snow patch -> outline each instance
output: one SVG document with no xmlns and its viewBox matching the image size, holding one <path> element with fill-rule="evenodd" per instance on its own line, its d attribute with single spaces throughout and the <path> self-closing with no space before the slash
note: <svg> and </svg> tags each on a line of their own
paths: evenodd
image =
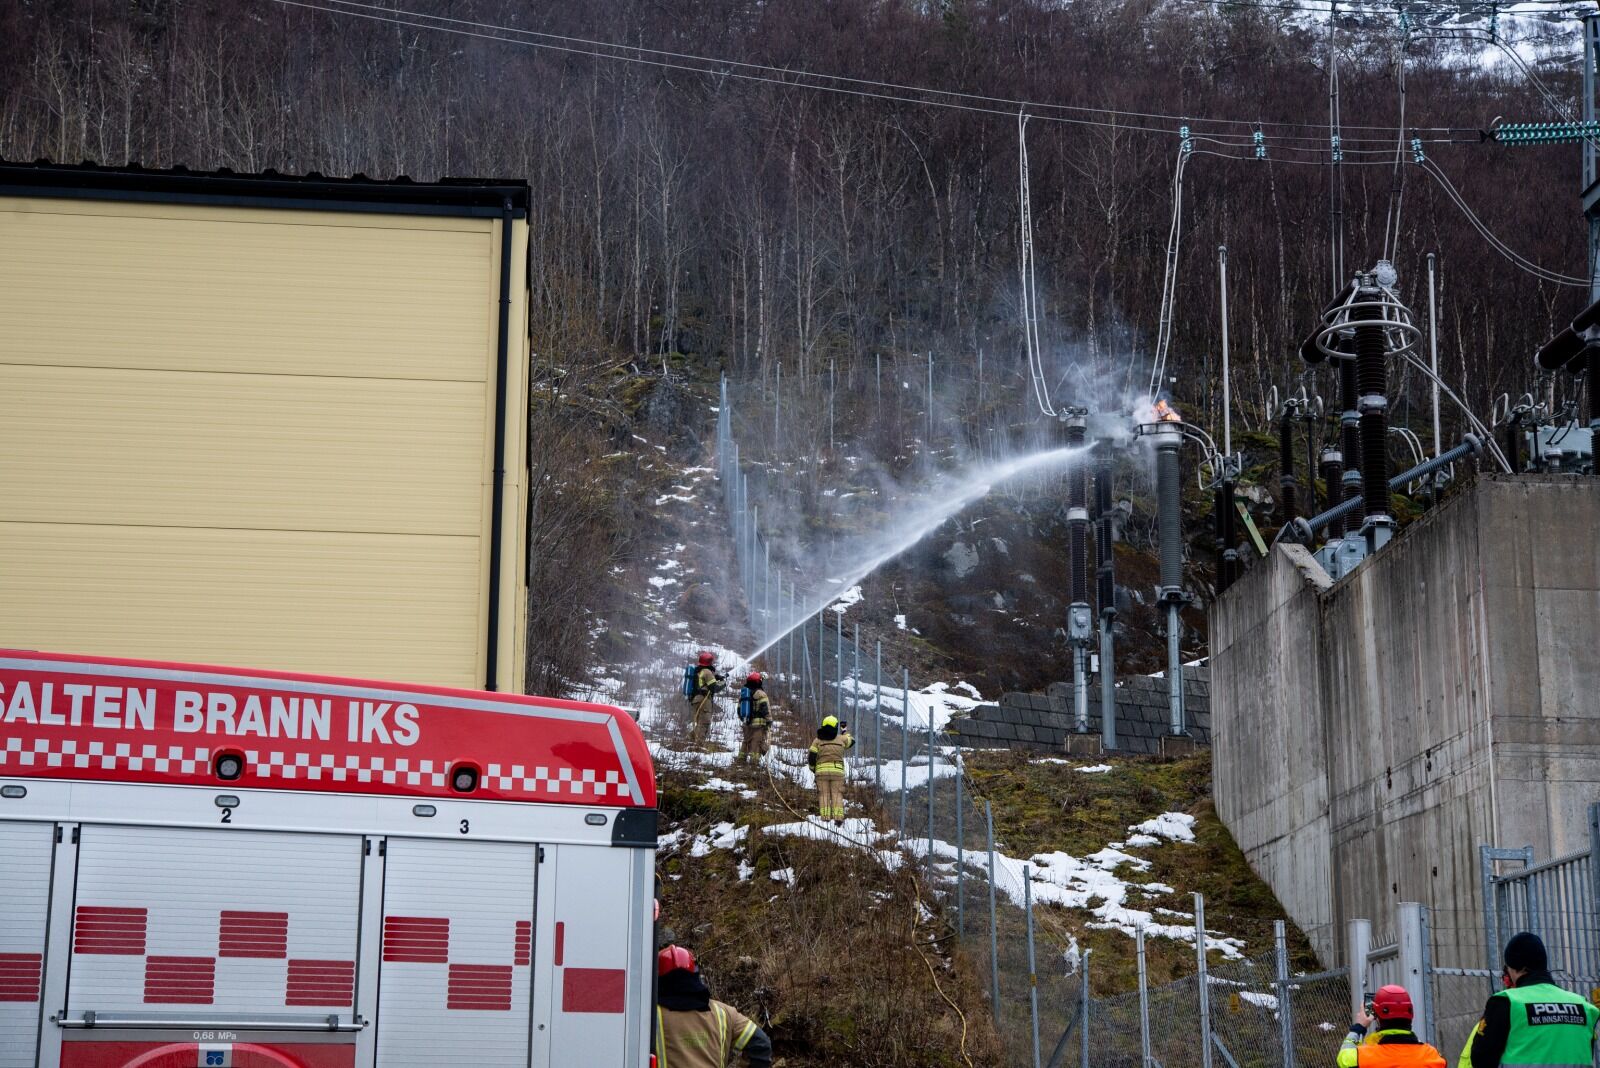
<svg viewBox="0 0 1600 1068">
<path fill-rule="evenodd" d="M 1131 833 L 1176 841 L 1193 843 L 1195 839 L 1194 832 L 1195 817 L 1186 813 L 1168 812 L 1129 828 Z"/>
</svg>

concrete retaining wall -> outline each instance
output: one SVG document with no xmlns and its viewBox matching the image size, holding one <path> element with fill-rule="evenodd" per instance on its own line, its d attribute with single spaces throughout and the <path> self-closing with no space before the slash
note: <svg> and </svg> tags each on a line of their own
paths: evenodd
<svg viewBox="0 0 1600 1068">
<path fill-rule="evenodd" d="M 1393 544 L 1335 585 L 1300 547 L 1280 547 L 1216 601 L 1211 611 L 1212 669 L 1216 698 L 1214 786 L 1218 810 L 1246 854 L 1329 964 L 1340 963 L 1342 922 L 1357 915 L 1382 923 L 1401 899 L 1430 904 L 1438 965 L 1483 967 L 1491 948 L 1483 944 L 1478 845 L 1533 846 L 1541 859 L 1587 846 L 1586 805 L 1600 793 L 1600 660 L 1594 638 L 1600 607 L 1600 483 L 1566 476 L 1496 476 L 1483 479 L 1405 531 Z"/>
</svg>

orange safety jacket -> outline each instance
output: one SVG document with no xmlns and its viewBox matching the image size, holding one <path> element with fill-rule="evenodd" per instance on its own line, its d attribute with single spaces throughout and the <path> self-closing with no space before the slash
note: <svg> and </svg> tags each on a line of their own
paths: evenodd
<svg viewBox="0 0 1600 1068">
<path fill-rule="evenodd" d="M 1446 1068 L 1445 1059 L 1435 1048 L 1424 1042 L 1409 1030 L 1396 1028 L 1378 1031 L 1361 1040 L 1354 1032 L 1348 1034 L 1337 1058 L 1338 1068 Z"/>
</svg>

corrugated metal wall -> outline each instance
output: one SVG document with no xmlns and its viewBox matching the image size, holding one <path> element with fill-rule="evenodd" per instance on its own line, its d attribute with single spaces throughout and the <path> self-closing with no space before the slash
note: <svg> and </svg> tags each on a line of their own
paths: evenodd
<svg viewBox="0 0 1600 1068">
<path fill-rule="evenodd" d="M 472 687 L 484 685 L 501 228 L 499 219 L 0 197 L 0 525 L 0 645 L 325 672 Z M 500 686 L 520 690 L 524 415 L 526 382 L 525 223 L 514 234 L 504 554 L 502 562 Z"/>
</svg>

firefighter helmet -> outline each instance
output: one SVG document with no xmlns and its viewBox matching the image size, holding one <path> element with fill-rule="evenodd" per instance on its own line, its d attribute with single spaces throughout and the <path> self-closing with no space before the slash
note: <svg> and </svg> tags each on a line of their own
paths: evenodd
<svg viewBox="0 0 1600 1068">
<path fill-rule="evenodd" d="M 715 655 L 709 651 L 701 651 L 698 655 L 698 664 L 702 667 L 712 667 L 715 663 Z"/>
<path fill-rule="evenodd" d="M 1402 986 L 1391 984 L 1380 988 L 1373 997 L 1373 1015 L 1381 1022 L 1400 1020 L 1410 1021 L 1413 1017 L 1413 1005 L 1407 990 Z"/>
<path fill-rule="evenodd" d="M 663 976 L 675 970 L 684 970 L 694 974 L 698 971 L 696 958 L 690 950 L 672 943 L 658 952 L 658 975 Z"/>
<path fill-rule="evenodd" d="M 821 722 L 820 726 L 824 728 L 836 728 L 840 725 L 838 719 L 832 715 L 827 715 Z"/>
<path fill-rule="evenodd" d="M 759 672 L 753 672 L 748 675 L 746 682 L 751 685 L 760 685 L 764 679 L 764 675 Z"/>
</svg>

